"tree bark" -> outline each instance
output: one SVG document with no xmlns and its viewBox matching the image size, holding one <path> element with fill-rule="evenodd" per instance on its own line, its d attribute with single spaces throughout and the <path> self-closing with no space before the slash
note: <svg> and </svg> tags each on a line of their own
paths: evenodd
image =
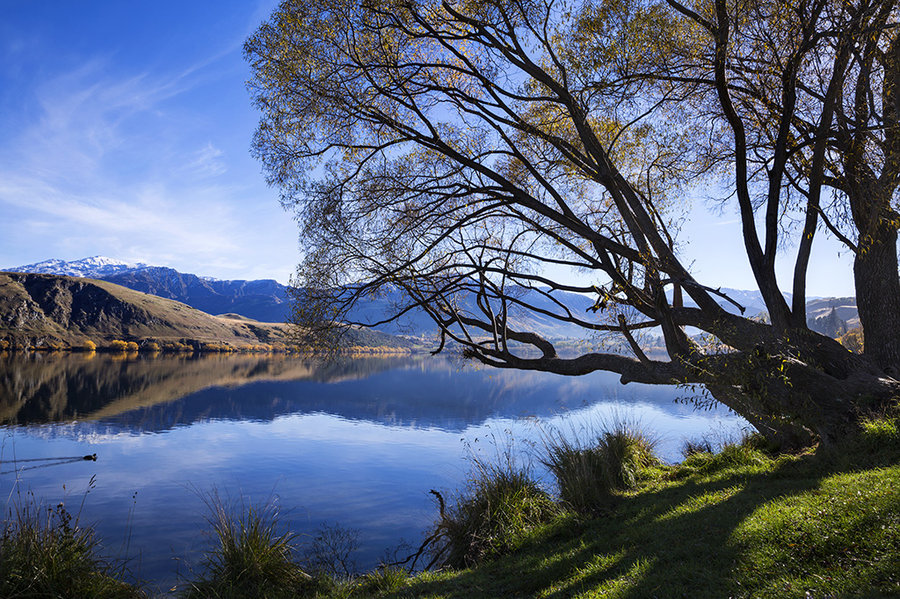
<svg viewBox="0 0 900 599">
<path fill-rule="evenodd" d="M 897 245 L 897 231 L 891 227 L 882 225 L 876 234 L 869 236 L 868 243 L 861 244 L 854 263 L 854 274 L 859 315 L 864 334 L 864 353 L 875 362 L 884 373 L 894 377 L 900 375 L 900 278 L 898 274 Z"/>
</svg>

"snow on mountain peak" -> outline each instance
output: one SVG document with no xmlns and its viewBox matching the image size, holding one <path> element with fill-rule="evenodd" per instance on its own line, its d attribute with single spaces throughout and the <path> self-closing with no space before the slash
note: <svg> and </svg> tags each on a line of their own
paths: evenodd
<svg viewBox="0 0 900 599">
<path fill-rule="evenodd" d="M 92 278 L 100 277 L 148 267 L 143 263 L 129 263 L 116 259 L 103 256 L 93 256 L 70 262 L 58 259 L 50 259 L 37 263 L 5 269 L 9 271 L 61 275 Z"/>
</svg>

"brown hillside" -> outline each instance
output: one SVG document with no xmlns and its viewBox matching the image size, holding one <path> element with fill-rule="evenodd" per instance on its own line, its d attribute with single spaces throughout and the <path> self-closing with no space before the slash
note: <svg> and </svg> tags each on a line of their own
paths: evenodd
<svg viewBox="0 0 900 599">
<path fill-rule="evenodd" d="M 212 316 L 181 303 L 138 292 L 104 281 L 52 275 L 0 272 L 0 337 L 19 343 L 39 344 L 54 341 L 75 346 L 86 339 L 105 341 L 114 339 L 133 340 L 151 339 L 164 340 L 188 339 L 203 342 L 215 342 L 238 346 L 250 344 L 282 342 L 287 341 L 287 325 L 252 321 L 231 315 L 227 317 Z"/>
</svg>

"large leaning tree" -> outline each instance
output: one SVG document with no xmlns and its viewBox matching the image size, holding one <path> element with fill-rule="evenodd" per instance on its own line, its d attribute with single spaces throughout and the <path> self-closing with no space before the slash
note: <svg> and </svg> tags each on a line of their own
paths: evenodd
<svg viewBox="0 0 900 599">
<path fill-rule="evenodd" d="M 253 148 L 285 204 L 296 211 L 305 253 L 298 271 L 298 321 L 311 330 L 352 321 L 355 305 L 385 290 L 400 298 L 387 321 L 417 309 L 430 315 L 447 341 L 485 365 L 577 375 L 602 370 L 617 372 L 623 382 L 699 385 L 766 435 L 787 444 L 831 441 L 849 432 L 869 413 L 894 402 L 900 393 L 900 287 L 897 258 L 897 187 L 900 182 L 900 44 L 894 0 L 286 0 L 245 44 L 253 75 L 249 85 L 262 117 Z M 677 224 L 682 208 L 703 184 L 739 213 L 743 232 L 741 244 L 768 310 L 768 319 L 732 314 L 723 304 L 741 307 L 712 281 L 695 279 L 685 261 Z M 807 327 L 806 282 L 813 243 L 827 230 L 855 254 L 854 274 L 866 348 L 861 356 Z M 528 312 L 618 338 L 628 350 L 560 356 L 550 340 L 518 325 Z M 644 330 L 661 330 L 669 360 L 649 359 L 637 339 Z M 565 291 L 586 294 L 594 299 L 592 310 L 575 312 L 558 296 Z M 789 288 L 775 278 L 776 258 L 797 255 Z"/>
</svg>

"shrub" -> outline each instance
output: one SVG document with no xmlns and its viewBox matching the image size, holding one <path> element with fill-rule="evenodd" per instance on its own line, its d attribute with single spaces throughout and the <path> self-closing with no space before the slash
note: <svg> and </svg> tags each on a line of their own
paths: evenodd
<svg viewBox="0 0 900 599">
<path fill-rule="evenodd" d="M 91 352 L 96 351 L 97 347 L 96 343 L 90 340 L 85 340 L 80 344 L 79 348 L 83 351 L 87 352 Z"/>
<path fill-rule="evenodd" d="M 0 351 L 3 351 L 8 350 L 10 346 L 10 342 L 5 339 L 0 339 Z"/>
<path fill-rule="evenodd" d="M 358 539 L 359 531 L 336 525 L 323 524 L 316 532 L 311 544 L 304 553 L 304 562 L 311 571 L 323 577 L 335 580 L 341 579 L 348 580 L 352 578 L 357 571 L 356 564 L 352 557 L 359 547 Z"/>
<path fill-rule="evenodd" d="M 200 351 L 210 353 L 222 353 L 234 351 L 232 347 L 227 344 L 218 342 L 203 342 L 200 346 Z"/>
<path fill-rule="evenodd" d="M 125 351 L 130 352 L 128 353 L 136 352 L 140 349 L 137 343 L 133 341 L 128 341 L 126 345 Z"/>
<path fill-rule="evenodd" d="M 304 572 L 292 559 L 294 534 L 290 533 L 278 533 L 277 511 L 271 503 L 260 510 L 250 507 L 237 513 L 226 507 L 216 494 L 208 499 L 207 503 L 212 513 L 209 518 L 218 545 L 206 555 L 204 562 L 206 577 L 191 583 L 182 596 L 189 598 L 201 598 L 214 597 L 222 599 L 251 597 L 265 599 L 312 596 L 316 588 L 321 583 Z"/>
<path fill-rule="evenodd" d="M 463 493 L 449 510 L 445 510 L 443 496 L 432 490 L 439 502 L 441 516 L 432 535 L 434 556 L 431 565 L 439 564 L 455 568 L 470 567 L 488 558 L 507 553 L 514 549 L 534 527 L 547 521 L 558 512 L 554 503 L 525 470 L 506 464 L 497 466 L 478 463 L 475 472 Z"/>
<path fill-rule="evenodd" d="M 584 446 L 559 433 L 552 434 L 545 438 L 546 456 L 541 460 L 556 479 L 561 499 L 568 507 L 580 514 L 596 514 L 610 507 L 615 492 L 635 487 L 642 470 L 660 463 L 653 451 L 654 443 L 642 433 L 632 430 L 626 425 L 622 424 L 600 434 L 592 446 Z"/>
<path fill-rule="evenodd" d="M 125 341 L 119 340 L 114 340 L 109 343 L 108 347 L 111 351 L 118 352 L 126 352 L 128 345 Z"/>
<path fill-rule="evenodd" d="M 864 335 L 861 327 L 856 327 L 847 331 L 845 334 L 838 338 L 838 341 L 846 348 L 850 351 L 857 354 L 862 354 L 864 350 Z"/>
<path fill-rule="evenodd" d="M 145 343 L 142 349 L 146 352 L 150 353 L 154 353 L 159 352 L 161 348 L 159 344 L 153 341 L 148 341 L 150 342 Z"/>
<path fill-rule="evenodd" d="M 163 351 L 168 352 L 193 352 L 194 348 L 187 344 L 177 341 L 171 341 L 169 342 L 164 342 L 161 347 Z"/>
<path fill-rule="evenodd" d="M 58 341 L 54 340 L 45 340 L 37 344 L 34 348 L 35 351 L 46 351 L 50 352 L 57 351 L 61 351 L 64 347 L 62 343 Z"/>
<path fill-rule="evenodd" d="M 5 523 L 0 540 L 0 597 L 84 597 L 114 599 L 145 596 L 138 589 L 120 580 L 122 568 L 99 556 L 99 544 L 91 529 L 81 527 L 60 503 L 54 510 L 35 505 L 16 509 L 10 520 Z"/>
</svg>

